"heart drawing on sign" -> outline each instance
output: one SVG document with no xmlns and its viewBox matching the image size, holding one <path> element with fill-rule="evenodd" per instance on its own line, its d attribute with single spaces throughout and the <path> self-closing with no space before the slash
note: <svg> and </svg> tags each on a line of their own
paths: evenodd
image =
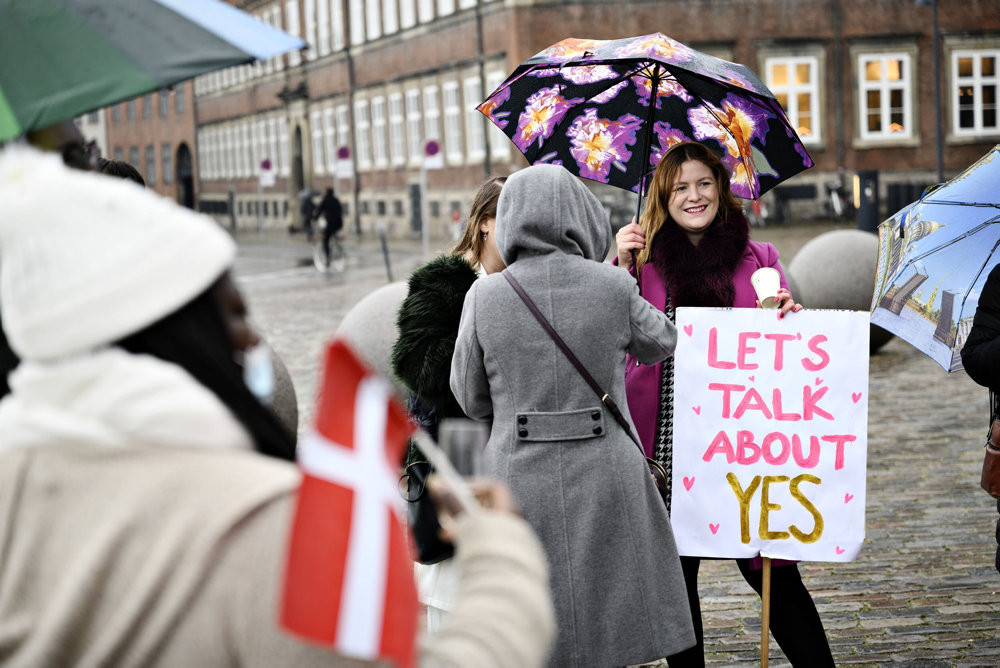
<svg viewBox="0 0 1000 668">
<path fill-rule="evenodd" d="M 852 393 L 852 400 L 856 405 L 861 398 L 863 393 Z"/>
<path fill-rule="evenodd" d="M 683 479 L 683 484 L 686 490 L 689 492 L 695 481 L 695 477 L 688 477 L 684 476 Z"/>
<path fill-rule="evenodd" d="M 755 376 L 750 375 L 749 378 L 750 382 L 754 382 L 755 380 Z"/>
<path fill-rule="evenodd" d="M 710 522 L 709 527 L 713 535 L 716 534 L 719 529 L 719 524 L 715 523 L 711 523 Z"/>
<path fill-rule="evenodd" d="M 849 493 L 845 493 L 845 495 L 844 500 L 845 504 L 850 502 L 854 497 L 855 496 Z"/>
<path fill-rule="evenodd" d="M 702 406 L 693 406 L 692 409 L 696 414 L 700 415 L 701 407 Z"/>
<path fill-rule="evenodd" d="M 818 377 L 816 377 L 815 380 L 815 384 L 818 385 L 822 384 L 822 379 Z"/>
<path fill-rule="evenodd" d="M 693 331 L 693 326 L 690 324 L 688 324 L 683 327 L 685 333 L 689 336 L 691 336 Z"/>
<path fill-rule="evenodd" d="M 841 554 L 845 552 L 845 549 L 840 547 L 841 546 L 836 546 L 835 549 L 837 555 Z"/>
</svg>

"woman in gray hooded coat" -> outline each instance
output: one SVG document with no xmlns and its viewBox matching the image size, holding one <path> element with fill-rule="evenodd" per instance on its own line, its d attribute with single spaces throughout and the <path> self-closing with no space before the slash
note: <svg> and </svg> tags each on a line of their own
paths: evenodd
<svg viewBox="0 0 1000 668">
<path fill-rule="evenodd" d="M 557 643 L 549 663 L 554 666 L 619 666 L 647 662 L 676 653 L 695 644 L 691 616 L 669 520 L 641 453 L 500 273 L 477 280 L 466 296 L 451 370 L 451 388 L 467 416 L 493 422 L 486 455 L 488 474 L 508 484 L 548 553 L 558 628 Z M 497 206 L 496 241 L 509 270 L 587 370 L 620 407 L 625 407 L 624 370 L 626 351 L 648 365 L 671 355 L 677 337 L 670 321 L 641 298 L 634 279 L 602 260 L 608 255 L 613 231 L 598 199 L 562 166 L 538 165 L 517 172 L 506 183 Z"/>
</svg>

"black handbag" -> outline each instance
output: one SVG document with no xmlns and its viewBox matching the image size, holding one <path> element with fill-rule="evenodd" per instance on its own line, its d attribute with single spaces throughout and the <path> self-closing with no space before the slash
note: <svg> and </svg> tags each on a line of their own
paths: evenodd
<svg viewBox="0 0 1000 668">
<path fill-rule="evenodd" d="M 416 561 L 426 565 L 435 564 L 452 557 L 455 551 L 453 544 L 442 539 L 440 535 L 441 528 L 435 505 L 426 490 L 426 480 L 434 470 L 430 462 L 417 460 L 407 465 L 400 479 L 400 491 L 407 502 L 407 512 L 416 551 Z"/>
<path fill-rule="evenodd" d="M 571 363 L 585 380 L 614 418 L 638 448 L 645 459 L 651 475 L 661 498 L 666 503 L 669 482 L 664 467 L 653 459 L 645 456 L 645 452 L 638 438 L 632 430 L 628 421 L 612 398 L 600 388 L 596 381 L 586 369 L 540 311 L 508 269 L 504 269 L 502 274 L 538 321 Z"/>
</svg>

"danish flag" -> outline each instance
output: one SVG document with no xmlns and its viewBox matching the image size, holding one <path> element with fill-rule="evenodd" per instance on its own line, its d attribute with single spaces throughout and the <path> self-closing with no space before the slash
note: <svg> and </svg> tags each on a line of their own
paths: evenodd
<svg viewBox="0 0 1000 668">
<path fill-rule="evenodd" d="M 298 462 L 303 474 L 290 540 L 280 624 L 291 633 L 320 644 L 328 645 L 341 654 L 367 660 L 384 660 L 400 666 L 412 666 L 415 660 L 418 607 L 412 564 L 401 522 L 402 501 L 397 488 L 402 449 L 413 428 L 387 381 L 370 372 L 357 358 L 345 342 L 337 340 L 328 346 L 315 426 L 298 449 Z"/>
</svg>

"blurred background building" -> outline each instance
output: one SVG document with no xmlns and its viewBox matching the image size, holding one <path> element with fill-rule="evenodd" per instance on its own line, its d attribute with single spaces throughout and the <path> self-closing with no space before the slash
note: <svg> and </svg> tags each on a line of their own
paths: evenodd
<svg viewBox="0 0 1000 668">
<path fill-rule="evenodd" d="M 227 227 L 298 227 L 298 192 L 333 187 L 344 204 L 346 228 L 366 235 L 383 223 L 391 235 L 417 234 L 426 215 L 433 235 L 448 234 L 467 209 L 476 186 L 488 175 L 505 175 L 527 164 L 509 140 L 474 109 L 522 61 L 565 37 L 608 39 L 660 32 L 704 52 L 751 67 L 777 96 L 816 164 L 764 196 L 773 217 L 795 220 L 829 217 L 828 184 L 839 183 L 856 203 L 876 207 L 880 220 L 919 196 L 924 187 L 955 175 L 1000 141 L 997 94 L 1000 83 L 1000 0 L 658 0 L 645 2 L 532 0 L 251 0 L 230 2 L 260 19 L 305 39 L 310 48 L 265 62 L 231 68 L 104 110 L 104 154 L 133 162 L 154 189 L 213 215 Z M 634 195 L 592 183 L 618 225 L 633 215 Z M 428 143 L 437 154 L 425 170 Z M 420 201 L 426 179 L 427 202 Z"/>
</svg>

